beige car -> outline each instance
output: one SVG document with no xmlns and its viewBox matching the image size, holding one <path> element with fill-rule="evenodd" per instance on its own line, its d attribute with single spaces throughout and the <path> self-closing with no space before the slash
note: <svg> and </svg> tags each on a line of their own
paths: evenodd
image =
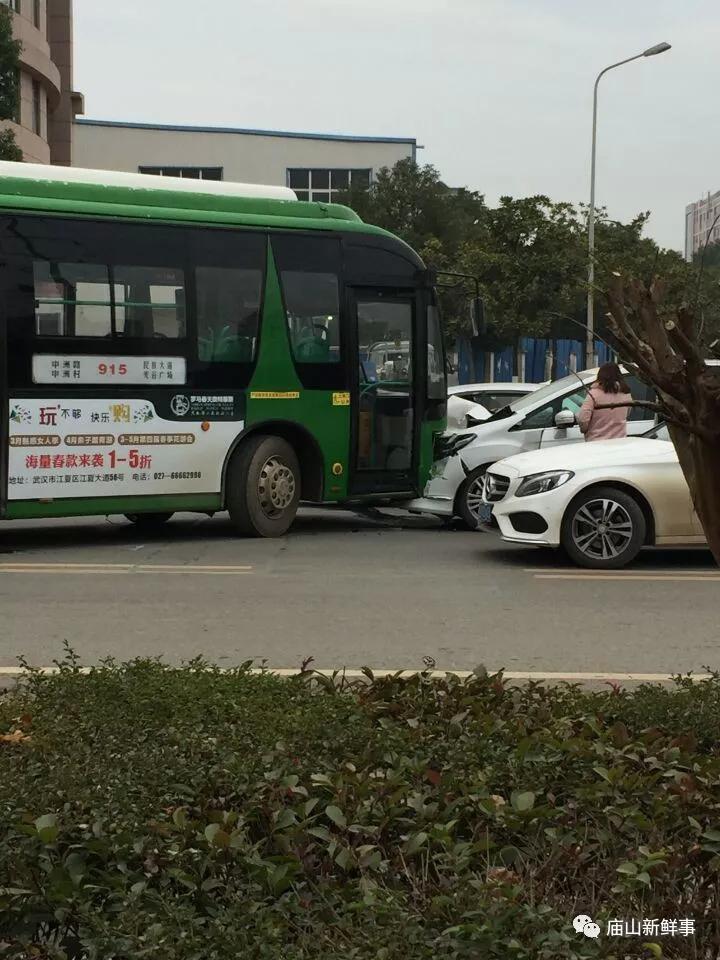
<svg viewBox="0 0 720 960">
<path fill-rule="evenodd" d="M 643 547 L 705 544 L 705 538 L 673 446 L 664 424 L 639 437 L 559 446 L 516 455 L 496 463 L 487 472 L 483 489 L 484 519 L 489 521 L 491 512 L 505 541 L 562 548 L 575 563 L 585 567 L 611 569 L 623 567 L 633 561 Z"/>
</svg>

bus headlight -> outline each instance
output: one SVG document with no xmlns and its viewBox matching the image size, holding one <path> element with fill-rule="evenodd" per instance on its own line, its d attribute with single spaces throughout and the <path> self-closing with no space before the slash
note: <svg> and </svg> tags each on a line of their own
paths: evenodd
<svg viewBox="0 0 720 960">
<path fill-rule="evenodd" d="M 530 496 L 552 491 L 563 485 L 573 478 L 574 473 L 570 471 L 553 471 L 529 476 L 524 478 L 515 494 L 518 497 Z"/>
</svg>

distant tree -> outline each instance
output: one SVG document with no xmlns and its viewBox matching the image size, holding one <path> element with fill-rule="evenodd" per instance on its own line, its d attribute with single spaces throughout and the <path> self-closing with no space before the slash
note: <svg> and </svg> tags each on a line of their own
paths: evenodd
<svg viewBox="0 0 720 960">
<path fill-rule="evenodd" d="M 13 36 L 13 15 L 7 6 L 0 4 L 0 121 L 13 119 L 16 115 L 19 95 L 18 85 L 20 44 Z M 0 160 L 22 160 L 22 153 L 16 143 L 13 131 L 7 129 L 0 131 Z"/>
<path fill-rule="evenodd" d="M 698 267 L 702 265 L 707 269 L 720 268 L 720 242 L 715 241 L 707 244 L 702 247 L 694 254 L 693 261 Z"/>
<path fill-rule="evenodd" d="M 448 187 L 433 166 L 420 166 L 407 158 L 391 169 L 382 169 L 369 190 L 353 188 L 341 198 L 365 220 L 389 230 L 409 243 L 427 262 L 438 268 L 479 277 L 494 344 L 511 343 L 519 336 L 563 336 L 581 338 L 586 316 L 587 284 L 587 209 L 540 196 L 525 198 L 502 197 L 496 208 L 488 208 L 481 193 Z M 720 264 L 720 249 L 710 252 L 704 266 L 686 263 L 678 252 L 661 248 L 643 233 L 650 215 L 642 212 L 627 224 L 608 220 L 603 209 L 598 209 L 596 227 L 596 323 L 601 336 L 606 332 L 604 291 L 617 271 L 650 281 L 657 274 L 664 276 L 667 309 L 676 309 L 688 299 L 690 290 L 700 324 L 720 337 Z M 461 285 L 453 291 L 444 291 L 443 303 L 446 332 L 451 336 L 469 333 L 468 301 L 471 289 Z M 570 318 L 570 324 L 557 319 L 560 315 Z"/>
<path fill-rule="evenodd" d="M 701 328 L 705 333 L 705 342 L 720 341 L 720 243 L 706 243 L 693 257 L 693 274 L 696 287 L 695 302 L 695 308 Z"/>
<path fill-rule="evenodd" d="M 23 160 L 23 153 L 16 141 L 15 136 L 13 131 L 9 129 L 0 130 L 0 160 L 20 162 Z"/>
<path fill-rule="evenodd" d="M 550 312 L 572 313 L 584 263 L 577 217 L 573 205 L 553 202 L 544 195 L 520 199 L 502 197 L 497 208 L 489 210 L 462 247 L 461 260 L 464 271 L 479 276 L 485 296 L 487 313 L 497 334 L 511 338 L 520 335 L 542 335 L 548 330 Z"/>
<path fill-rule="evenodd" d="M 402 238 L 427 260 L 426 251 L 430 248 L 438 267 L 447 267 L 455 258 L 468 233 L 486 211 L 483 197 L 478 193 L 464 189 L 451 189 L 443 183 L 437 170 L 431 165 L 420 166 L 409 158 L 398 162 L 392 169 L 382 168 L 369 189 L 352 188 L 341 199 L 351 207 L 366 221 L 389 230 Z"/>
</svg>

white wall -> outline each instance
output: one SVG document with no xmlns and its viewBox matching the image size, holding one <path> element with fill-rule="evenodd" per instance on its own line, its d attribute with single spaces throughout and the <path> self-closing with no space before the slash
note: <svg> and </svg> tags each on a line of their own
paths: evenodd
<svg viewBox="0 0 720 960">
<path fill-rule="evenodd" d="M 413 142 L 395 143 L 317 139 L 223 132 L 194 132 L 169 129 L 97 126 L 80 122 L 74 126 L 74 166 L 87 168 L 137 172 L 139 166 L 187 166 L 224 167 L 224 180 L 285 186 L 287 169 L 292 167 L 371 168 L 375 173 L 384 166 L 391 167 L 401 159 L 413 156 Z"/>
</svg>

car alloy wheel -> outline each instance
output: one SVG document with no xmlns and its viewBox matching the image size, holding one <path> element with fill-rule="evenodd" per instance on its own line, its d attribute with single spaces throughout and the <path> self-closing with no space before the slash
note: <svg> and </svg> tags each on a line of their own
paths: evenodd
<svg viewBox="0 0 720 960">
<path fill-rule="evenodd" d="M 610 561 L 619 559 L 629 548 L 634 538 L 635 532 L 632 518 L 623 505 L 612 499 L 603 498 L 586 501 L 575 513 L 572 520 L 571 532 L 573 543 L 577 550 L 591 561 Z"/>
<path fill-rule="evenodd" d="M 482 499 L 485 475 L 488 467 L 483 465 L 470 472 L 458 491 L 455 506 L 456 514 L 461 517 L 467 529 L 477 530 L 480 522 L 480 511 L 483 505 Z"/>
<path fill-rule="evenodd" d="M 479 515 L 483 502 L 484 474 L 474 480 L 469 484 L 465 498 L 469 513 L 477 520 L 479 520 Z"/>
</svg>

